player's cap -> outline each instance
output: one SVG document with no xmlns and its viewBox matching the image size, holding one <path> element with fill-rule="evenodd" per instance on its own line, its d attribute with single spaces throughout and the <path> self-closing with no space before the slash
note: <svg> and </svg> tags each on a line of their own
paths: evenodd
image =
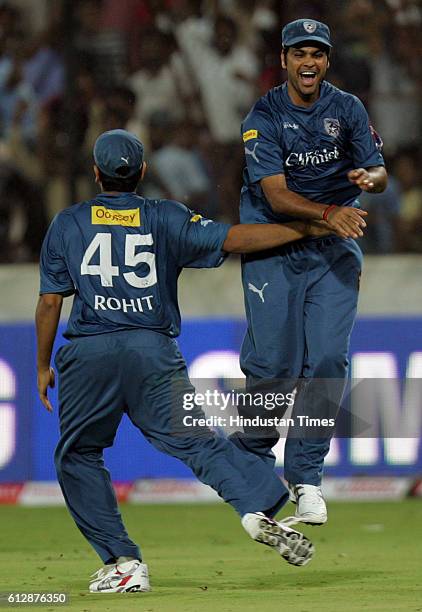
<svg viewBox="0 0 422 612">
<path fill-rule="evenodd" d="M 120 129 L 117 129 L 105 132 L 98 137 L 95 143 L 93 153 L 95 163 L 102 173 L 108 177 L 119 178 L 124 178 L 133 176 L 139 171 L 143 162 L 144 147 L 141 141 L 133 134 L 127 131 Z"/>
<path fill-rule="evenodd" d="M 307 41 L 313 41 L 321 43 L 328 47 L 332 47 L 329 28 L 325 23 L 310 19 L 299 19 L 285 25 L 282 31 L 282 43 L 283 47 L 297 46 L 297 44 Z"/>
</svg>

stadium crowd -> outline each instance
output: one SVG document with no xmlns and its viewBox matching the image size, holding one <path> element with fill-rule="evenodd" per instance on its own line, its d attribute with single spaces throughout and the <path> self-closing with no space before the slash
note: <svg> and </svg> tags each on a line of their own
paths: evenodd
<svg viewBox="0 0 422 612">
<path fill-rule="evenodd" d="M 366 103 L 373 125 L 384 140 L 384 152 L 391 177 L 386 193 L 362 196 L 362 203 L 370 212 L 370 222 L 362 248 L 371 253 L 422 252 L 422 182 L 418 169 L 422 161 L 422 86 L 421 43 L 422 8 L 420 0 L 283 0 L 74 0 L 73 56 L 75 60 L 74 96 L 71 110 L 67 102 L 66 57 L 64 42 L 69 40 L 69 25 L 63 17 L 64 0 L 44 0 L 48 17 L 43 29 L 34 27 L 28 2 L 8 0 L 0 2 L 0 262 L 36 261 L 45 228 L 56 212 L 71 204 L 69 193 L 69 129 L 75 147 L 73 165 L 78 199 L 90 198 L 96 191 L 91 172 L 93 143 L 100 132 L 122 126 L 135 133 L 145 142 L 149 171 L 141 192 L 148 196 L 178 199 L 211 217 L 231 222 L 237 220 L 243 158 L 239 125 L 256 98 L 284 79 L 279 61 L 281 25 L 303 16 L 324 20 L 331 26 L 334 42 L 329 81 L 356 94 Z"/>
</svg>

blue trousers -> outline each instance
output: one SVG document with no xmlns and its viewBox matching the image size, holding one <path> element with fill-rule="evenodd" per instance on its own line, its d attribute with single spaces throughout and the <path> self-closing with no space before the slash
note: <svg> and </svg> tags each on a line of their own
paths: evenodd
<svg viewBox="0 0 422 612">
<path fill-rule="evenodd" d="M 340 406 L 347 375 L 349 340 L 356 314 L 362 254 L 356 242 L 331 236 L 288 245 L 278 250 L 242 258 L 242 275 L 248 326 L 241 352 L 241 366 L 250 389 L 266 381 L 277 380 L 287 392 L 297 386 L 294 414 L 325 417 L 328 413 L 333 416 L 332 406 Z M 324 459 L 329 450 L 330 436 L 307 433 L 303 437 L 296 427 L 289 431 L 285 448 L 285 477 L 292 485 L 301 483 L 320 485 Z M 275 457 L 271 450 L 280 436 L 274 428 L 261 437 L 243 436 L 241 445 L 262 458 L 270 465 L 274 465 Z"/>
<path fill-rule="evenodd" d="M 183 425 L 184 415 L 204 416 L 199 409 L 186 413 L 183 408 L 183 394 L 193 392 L 187 373 L 186 366 L 175 340 L 157 332 L 146 330 L 131 330 L 78 338 L 61 348 L 56 355 L 56 365 L 59 377 L 59 411 L 61 436 L 55 454 L 55 461 L 58 478 L 67 506 L 79 529 L 105 563 L 124 555 L 141 558 L 140 549 L 129 537 L 123 524 L 109 474 L 103 463 L 103 449 L 111 446 L 123 414 L 127 413 L 132 422 L 157 449 L 183 461 L 202 482 L 210 486 L 241 515 L 249 512 L 270 510 L 273 515 L 286 503 L 288 496 L 286 489 L 272 469 L 253 454 L 239 448 L 226 439 L 219 437 L 206 427 L 188 428 Z"/>
</svg>

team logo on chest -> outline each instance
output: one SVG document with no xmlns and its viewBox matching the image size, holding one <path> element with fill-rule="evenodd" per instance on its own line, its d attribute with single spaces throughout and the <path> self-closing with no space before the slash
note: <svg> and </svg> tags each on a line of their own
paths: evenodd
<svg viewBox="0 0 422 612">
<path fill-rule="evenodd" d="M 340 123 L 337 119 L 331 118 L 324 118 L 323 123 L 324 121 L 324 129 L 326 133 L 330 136 L 335 138 L 339 136 L 340 132 Z"/>
</svg>

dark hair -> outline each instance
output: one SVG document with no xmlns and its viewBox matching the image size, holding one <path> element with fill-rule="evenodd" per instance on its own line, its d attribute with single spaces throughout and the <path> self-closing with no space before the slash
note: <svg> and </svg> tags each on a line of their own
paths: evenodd
<svg viewBox="0 0 422 612">
<path fill-rule="evenodd" d="M 135 191 L 138 184 L 141 178 L 141 170 L 135 174 L 128 177 L 122 176 L 122 178 L 117 178 L 108 176 L 104 174 L 99 169 L 99 179 L 102 185 L 103 191 L 131 192 Z M 119 168 L 117 171 L 122 170 L 126 170 L 126 167 L 122 167 L 122 169 Z"/>
</svg>

